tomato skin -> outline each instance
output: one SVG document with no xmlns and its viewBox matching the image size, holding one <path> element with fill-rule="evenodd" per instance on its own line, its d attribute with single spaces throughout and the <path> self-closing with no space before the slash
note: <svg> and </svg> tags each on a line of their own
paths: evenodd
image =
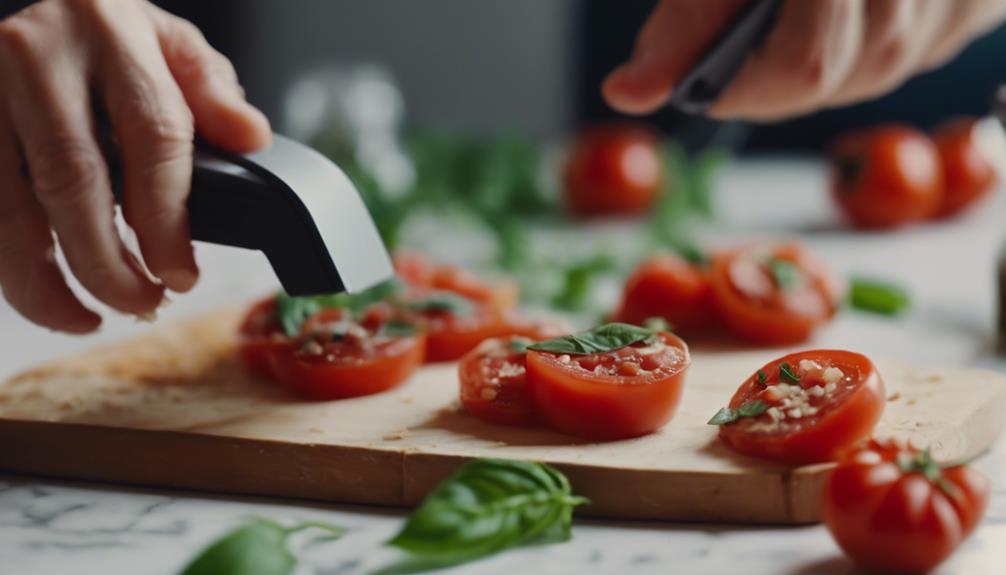
<svg viewBox="0 0 1006 575">
<path fill-rule="evenodd" d="M 788 345 L 805 341 L 821 326 L 829 321 L 835 313 L 839 290 L 824 265 L 798 244 L 780 244 L 770 248 L 773 257 L 793 264 L 807 276 L 807 285 L 798 292 L 776 289 L 765 298 L 747 297 L 738 287 L 733 270 L 741 258 L 747 257 L 759 246 L 749 246 L 716 254 L 711 264 L 710 281 L 713 303 L 719 318 L 733 334 L 752 343 L 772 345 Z"/>
<path fill-rule="evenodd" d="M 627 278 L 620 307 L 615 315 L 616 321 L 638 325 L 642 325 L 649 317 L 662 317 L 679 333 L 696 333 L 709 330 L 719 322 L 713 303 L 713 294 L 708 271 L 679 257 L 670 254 L 655 256 L 647 259 Z"/>
<path fill-rule="evenodd" d="M 845 134 L 836 141 L 832 149 L 832 189 L 835 200 L 855 226 L 863 228 L 890 228 L 927 219 L 935 215 L 941 204 L 944 195 L 942 168 L 939 154 L 935 145 L 925 134 L 906 125 L 887 124 Z"/>
<path fill-rule="evenodd" d="M 778 372 L 778 365 L 784 362 L 796 367 L 802 359 L 820 360 L 826 359 L 848 372 L 855 369 L 858 374 L 858 387 L 849 393 L 841 403 L 823 411 L 811 427 L 792 433 L 751 432 L 735 424 L 721 425 L 719 433 L 720 438 L 735 451 L 748 455 L 790 463 L 804 464 L 836 460 L 870 435 L 880 418 L 886 402 L 886 397 L 883 382 L 872 361 L 860 354 L 842 350 L 812 350 L 790 354 L 767 364 L 760 370 L 771 377 Z M 757 371 L 741 385 L 730 401 L 730 408 L 738 408 L 763 389 L 757 380 Z"/>
<path fill-rule="evenodd" d="M 643 213 L 650 208 L 659 194 L 663 179 L 656 135 L 644 125 L 628 123 L 615 123 L 595 126 L 581 131 L 576 138 L 563 172 L 565 201 L 570 213 L 579 216 L 633 215 Z"/>
<path fill-rule="evenodd" d="M 947 493 L 920 473 L 903 471 L 896 463 L 899 454 L 913 456 L 919 451 L 889 442 L 873 442 L 841 460 L 826 482 L 822 495 L 822 513 L 825 524 L 844 552 L 863 567 L 882 572 L 919 573 L 928 571 L 946 559 L 966 536 L 973 531 L 985 510 L 989 494 L 989 483 L 982 475 L 966 466 L 959 466 L 942 470 L 943 478 L 954 487 L 954 495 Z"/>
<path fill-rule="evenodd" d="M 938 150 L 943 168 L 944 196 L 937 215 L 941 217 L 951 216 L 961 211 L 982 197 L 995 186 L 997 179 L 996 173 L 980 152 L 974 138 L 975 119 L 971 117 L 958 117 L 942 124 L 933 131 L 932 138 Z"/>
<path fill-rule="evenodd" d="M 513 426 L 529 427 L 537 424 L 537 416 L 526 382 L 525 353 L 511 351 L 512 336 L 487 340 L 466 355 L 459 364 L 460 400 L 466 411 L 479 418 L 492 423 Z M 520 366 L 522 372 L 512 375 L 500 375 L 500 366 L 505 363 Z"/>
<path fill-rule="evenodd" d="M 530 350 L 527 355 L 527 381 L 536 408 L 541 418 L 553 428 L 562 432 L 593 440 L 612 440 L 640 436 L 655 431 L 669 421 L 679 404 L 690 359 L 686 343 L 673 334 L 663 332 L 658 335 L 666 345 L 675 349 L 680 359 L 669 372 L 652 381 L 634 381 L 631 376 L 601 375 L 572 371 L 559 360 L 560 355 Z"/>
<path fill-rule="evenodd" d="M 349 356 L 340 354 L 334 362 L 328 362 L 321 358 L 306 358 L 299 355 L 296 346 L 292 344 L 274 350 L 270 357 L 275 380 L 305 398 L 316 400 L 333 400 L 375 394 L 395 387 L 406 381 L 422 362 L 425 351 L 425 340 L 422 334 L 410 337 L 399 338 L 368 356 Z"/>
<path fill-rule="evenodd" d="M 243 365 L 253 374 L 264 377 L 271 377 L 273 373 L 270 362 L 270 356 L 273 351 L 286 344 L 289 340 L 275 319 L 276 299 L 274 296 L 257 301 L 246 313 L 239 329 L 238 353 Z"/>
</svg>

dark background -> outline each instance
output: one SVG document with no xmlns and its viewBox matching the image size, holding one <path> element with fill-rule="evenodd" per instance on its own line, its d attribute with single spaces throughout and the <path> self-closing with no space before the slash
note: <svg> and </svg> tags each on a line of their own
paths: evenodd
<svg viewBox="0 0 1006 575">
<path fill-rule="evenodd" d="M 617 116 L 601 100 L 598 87 L 605 74 L 628 56 L 636 32 L 655 2 L 648 1 L 614 2 L 602 0 L 425 0 L 409 2 L 390 0 L 160 0 L 158 4 L 198 24 L 212 43 L 234 61 L 251 100 L 267 113 L 278 130 L 283 130 L 283 91 L 300 73 L 327 64 L 378 63 L 389 70 L 404 92 L 409 124 L 472 133 L 518 132 L 545 139 L 560 139 L 582 122 Z M 976 42 L 949 65 L 913 79 L 897 91 L 877 101 L 820 113 L 769 126 L 722 125 L 665 110 L 649 118 L 666 132 L 695 146 L 715 141 L 762 151 L 819 150 L 840 130 L 887 121 L 902 121 L 926 128 L 951 115 L 985 113 L 992 88 L 1006 77 L 1006 30 L 1002 27 Z M 29 2 L 0 0 L 8 13 Z"/>
</svg>

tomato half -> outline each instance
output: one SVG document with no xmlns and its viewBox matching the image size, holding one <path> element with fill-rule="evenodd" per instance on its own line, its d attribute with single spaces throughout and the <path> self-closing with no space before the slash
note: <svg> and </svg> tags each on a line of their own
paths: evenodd
<svg viewBox="0 0 1006 575">
<path fill-rule="evenodd" d="M 261 300 L 254 304 L 246 314 L 239 328 L 239 339 L 238 352 L 243 364 L 253 373 L 265 377 L 270 377 L 272 373 L 269 356 L 274 350 L 288 343 L 288 338 L 284 333 L 276 318 L 276 297 L 270 297 Z"/>
<path fill-rule="evenodd" d="M 835 313 L 838 289 L 823 264 L 796 243 L 775 245 L 757 245 L 720 253 L 713 258 L 710 277 L 714 304 L 721 319 L 732 333 L 750 342 L 781 345 L 799 343 L 809 338 L 817 328 L 829 321 Z"/>
<path fill-rule="evenodd" d="M 989 495 L 989 483 L 984 476 L 964 465 L 942 469 L 917 450 L 888 442 L 874 442 L 844 458 L 830 475 L 822 495 L 822 514 L 827 527 L 845 553 L 862 566 L 880 572 L 919 573 L 928 571 L 946 559 L 967 535 L 973 531 L 985 511 Z"/>
<path fill-rule="evenodd" d="M 379 326 L 375 328 L 348 319 L 342 310 L 323 310 L 320 318 L 310 318 L 305 323 L 306 331 L 288 345 L 272 350 L 270 361 L 275 380 L 307 398 L 325 400 L 353 397 L 378 393 L 403 383 L 423 361 L 425 350 L 424 335 L 396 336 L 384 335 Z"/>
<path fill-rule="evenodd" d="M 730 401 L 729 408 L 735 411 L 752 402 L 761 401 L 768 408 L 763 413 L 721 425 L 719 435 L 724 442 L 736 451 L 749 455 L 794 463 L 809 463 L 834 460 L 869 436 L 879 419 L 886 403 L 883 382 L 873 363 L 862 354 L 838 350 L 814 350 L 794 353 L 769 363 L 742 383 Z"/>
<path fill-rule="evenodd" d="M 626 215 L 643 213 L 652 205 L 659 194 L 663 179 L 656 135 L 645 125 L 627 123 L 601 125 L 586 129 L 577 135 L 563 172 L 565 200 L 570 213 L 581 216 Z"/>
<path fill-rule="evenodd" d="M 536 420 L 535 410 L 526 383 L 526 366 L 524 346 L 530 341 L 520 337 L 505 337 L 486 340 L 462 359 L 459 365 L 460 395 L 462 404 L 469 413 L 492 423 L 515 426 L 532 426 Z"/>
<path fill-rule="evenodd" d="M 976 120 L 970 117 L 961 117 L 949 121 L 937 127 L 931 134 L 940 156 L 943 168 L 944 196 L 938 212 L 939 216 L 949 216 L 959 212 L 983 196 L 995 186 L 997 179 L 995 171 L 982 155 L 976 143 L 974 135 Z"/>
<path fill-rule="evenodd" d="M 674 255 L 659 255 L 647 259 L 627 278 L 619 310 L 615 315 L 616 321 L 638 325 L 642 325 L 648 318 L 662 317 L 679 333 L 694 333 L 708 330 L 716 324 L 717 315 L 713 306 L 712 289 L 707 270 Z"/>
<path fill-rule="evenodd" d="M 450 291 L 461 295 L 476 302 L 487 304 L 501 312 L 508 310 L 516 305 L 520 290 L 515 282 L 507 280 L 501 280 L 493 282 L 484 281 L 462 268 L 446 265 L 440 265 L 436 270 L 433 276 L 431 286 L 435 289 Z"/>
<path fill-rule="evenodd" d="M 889 228 L 929 218 L 938 211 L 943 195 L 943 178 L 939 154 L 933 142 L 923 133 L 908 126 L 898 125 L 884 125 L 850 133 L 839 138 L 832 148 L 832 188 L 834 198 L 854 225 L 866 228 Z"/>
<path fill-rule="evenodd" d="M 560 431 L 589 439 L 608 440 L 640 436 L 654 431 L 670 420 L 680 400 L 686 372 L 691 360 L 685 341 L 670 333 L 657 333 L 654 341 L 642 342 L 610 352 L 587 355 L 571 355 L 529 350 L 527 356 L 527 375 L 529 388 L 539 415 L 551 426 Z"/>
</svg>

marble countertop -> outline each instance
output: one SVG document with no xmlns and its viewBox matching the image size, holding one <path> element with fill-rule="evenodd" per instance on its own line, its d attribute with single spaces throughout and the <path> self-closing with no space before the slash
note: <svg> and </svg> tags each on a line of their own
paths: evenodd
<svg viewBox="0 0 1006 575">
<path fill-rule="evenodd" d="M 850 234 L 839 229 L 826 197 L 822 168 L 814 162 L 766 159 L 739 163 L 723 174 L 717 198 L 723 224 L 715 233 L 716 239 L 770 235 L 801 236 L 839 273 L 872 274 L 900 281 L 911 288 L 914 309 L 905 317 L 892 320 L 845 312 L 811 344 L 852 347 L 869 354 L 891 356 L 933 364 L 977 366 L 1006 372 L 1006 360 L 994 355 L 994 264 L 1005 237 L 1006 200 L 1001 193 L 966 218 L 887 234 Z M 263 515 L 282 520 L 319 519 L 349 529 L 342 539 L 321 543 L 295 540 L 303 559 L 297 572 L 324 575 L 366 573 L 394 559 L 392 551 L 380 547 L 400 526 L 406 511 L 259 498 L 244 498 L 0 475 L 0 573 L 42 575 L 72 573 L 79 575 L 173 574 L 204 545 L 248 516 Z M 696 524 L 576 521 L 573 540 L 564 544 L 520 549 L 456 569 L 451 573 L 604 573 L 617 572 L 711 574 L 726 573 L 804 575 L 855 573 L 822 526 L 785 528 Z M 205 274 L 198 288 L 162 311 L 165 318 L 191 315 L 218 305 L 266 293 L 276 284 L 263 257 L 254 253 L 199 245 L 198 255 Z M 54 334 L 26 323 L 0 303 L 0 379 L 35 363 L 91 347 L 97 342 L 123 338 L 149 328 L 128 318 L 109 317 L 99 334 L 83 338 Z M 975 464 L 994 481 L 990 510 L 976 533 L 936 573 L 978 575 L 1006 572 L 1006 444 L 1001 441 Z"/>
</svg>

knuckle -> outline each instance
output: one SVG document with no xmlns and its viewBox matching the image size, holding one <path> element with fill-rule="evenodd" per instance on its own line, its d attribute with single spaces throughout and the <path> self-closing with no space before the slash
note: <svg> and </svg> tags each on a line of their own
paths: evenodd
<svg viewBox="0 0 1006 575">
<path fill-rule="evenodd" d="M 16 15 L 0 22 L 0 46 L 13 57 L 22 58 L 35 52 L 37 43 L 36 37 L 33 28 L 24 16 Z"/>
<path fill-rule="evenodd" d="M 29 170 L 34 189 L 40 200 L 51 206 L 73 205 L 78 203 L 88 196 L 100 181 L 104 173 L 104 158 L 88 143 L 72 138 L 58 138 L 45 144 L 30 154 Z"/>
</svg>

